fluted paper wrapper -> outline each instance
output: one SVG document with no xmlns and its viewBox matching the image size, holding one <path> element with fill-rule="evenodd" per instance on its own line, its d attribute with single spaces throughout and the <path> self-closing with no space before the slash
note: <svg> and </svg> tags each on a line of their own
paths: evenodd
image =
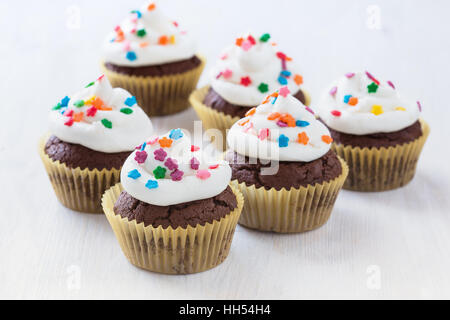
<svg viewBox="0 0 450 320">
<path fill-rule="evenodd" d="M 430 131 L 428 124 L 424 121 L 420 120 L 422 127 L 422 136 L 412 142 L 394 147 L 366 148 L 347 146 L 333 144 L 332 148 L 338 155 L 346 161 L 349 167 L 349 175 L 344 185 L 344 189 L 356 191 L 373 192 L 392 190 L 403 186 L 410 182 L 414 177 L 418 160 L 422 150 Z"/>
<path fill-rule="evenodd" d="M 155 228 L 151 226 L 144 227 L 144 223 L 137 224 L 135 220 L 131 221 L 114 213 L 114 205 L 123 189 L 121 183 L 109 189 L 104 195 L 102 202 L 104 211 L 126 257 L 133 265 L 150 271 L 167 274 L 190 274 L 205 271 L 215 267 L 222 263 L 228 255 L 237 223 L 243 207 L 243 195 L 237 190 L 232 188 L 237 199 L 238 207 L 221 220 L 194 227 L 180 228 L 174 229 L 169 226 L 166 230 L 161 226 Z"/>
<path fill-rule="evenodd" d="M 200 77 L 205 66 L 206 61 L 203 57 L 198 56 L 201 61 L 200 65 L 193 69 L 183 73 L 158 77 L 154 76 L 150 77 L 138 76 L 132 76 L 119 73 L 110 70 L 105 67 L 104 62 L 101 63 L 102 70 L 107 76 L 113 87 L 119 87 L 125 89 L 135 96 L 140 107 L 150 116 L 161 116 L 168 115 L 183 111 L 189 107 L 189 96 L 196 88 Z"/>
<path fill-rule="evenodd" d="M 75 168 L 68 168 L 65 164 L 58 161 L 53 161 L 45 152 L 45 145 L 49 136 L 44 136 L 39 143 L 39 153 L 43 162 L 51 183 L 58 199 L 65 207 L 77 211 L 87 213 L 103 213 L 101 202 L 102 196 L 106 190 L 120 181 L 120 169 L 105 169 L 101 170 L 95 169 L 94 170 Z"/>
<path fill-rule="evenodd" d="M 305 187 L 278 190 L 274 189 L 267 190 L 263 187 L 257 189 L 254 185 L 248 186 L 244 183 L 239 183 L 236 179 L 231 182 L 232 185 L 240 190 L 244 196 L 245 201 L 239 224 L 252 229 L 282 233 L 299 233 L 317 229 L 327 222 L 331 214 L 334 204 L 348 174 L 348 168 L 345 162 L 340 158 L 342 169 L 342 173 L 336 178 L 330 181 Z"/>
<path fill-rule="evenodd" d="M 227 130 L 231 128 L 233 124 L 241 119 L 238 117 L 233 117 L 222 112 L 216 110 L 207 106 L 203 102 L 209 90 L 210 86 L 206 86 L 193 92 L 190 97 L 189 100 L 203 124 L 203 128 L 206 130 L 210 130 L 209 135 L 211 139 L 219 149 L 223 150 L 227 148 L 226 142 Z M 306 105 L 309 105 L 311 100 L 309 95 L 306 91 L 302 89 L 306 99 Z M 222 135 L 217 135 L 212 129 L 216 129 Z"/>
</svg>

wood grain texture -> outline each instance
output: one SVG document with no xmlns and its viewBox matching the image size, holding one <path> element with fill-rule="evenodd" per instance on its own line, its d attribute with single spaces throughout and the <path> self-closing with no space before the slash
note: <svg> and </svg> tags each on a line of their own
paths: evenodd
<svg viewBox="0 0 450 320">
<path fill-rule="evenodd" d="M 302 68 L 306 88 L 311 92 L 313 108 L 323 87 L 336 77 L 350 70 L 366 68 L 382 78 L 393 81 L 398 89 L 414 98 L 420 97 L 431 133 L 420 160 L 415 179 L 403 189 L 381 193 L 358 193 L 343 191 L 338 199 L 330 221 L 319 230 L 299 235 L 281 235 L 261 233 L 238 227 L 229 257 L 222 265 L 208 272 L 187 276 L 169 276 L 154 274 L 134 268 L 125 258 L 104 216 L 80 214 L 64 208 L 56 199 L 37 152 L 38 138 L 45 133 L 48 110 L 62 97 L 75 91 L 99 75 L 100 41 L 125 13 L 141 4 L 140 0 L 118 2 L 113 6 L 107 0 L 87 1 L 44 1 L 27 3 L 28 10 L 22 10 L 17 0 L 0 1 L 0 29 L 2 33 L 0 65 L 0 111 L 0 214 L 0 298 L 125 299 L 187 299 L 370 298 L 450 298 L 450 170 L 448 164 L 450 127 L 448 123 L 450 112 L 448 104 L 449 44 L 448 14 L 450 5 L 447 1 L 423 2 L 377 1 L 382 13 L 382 30 L 371 30 L 366 27 L 368 2 L 347 0 L 344 4 L 330 0 L 315 2 L 279 1 L 275 7 L 255 13 L 256 8 L 264 8 L 271 1 L 261 0 L 256 7 L 253 1 L 229 0 L 226 5 L 206 0 L 187 1 L 173 0 L 165 2 L 167 13 L 176 17 L 198 38 L 200 51 L 209 58 L 208 69 L 223 47 L 242 31 L 270 32 L 285 51 L 297 59 Z M 181 127 L 192 130 L 196 116 L 192 109 L 174 116 L 152 119 L 160 133 L 174 127 Z M 73 14 L 73 5 L 81 10 L 80 29 L 69 28 Z M 218 17 L 234 16 L 232 24 L 217 23 Z M 208 70 L 202 77 L 200 86 L 207 84 Z M 21 23 L 16 22 L 17 11 L 21 13 Z"/>
</svg>

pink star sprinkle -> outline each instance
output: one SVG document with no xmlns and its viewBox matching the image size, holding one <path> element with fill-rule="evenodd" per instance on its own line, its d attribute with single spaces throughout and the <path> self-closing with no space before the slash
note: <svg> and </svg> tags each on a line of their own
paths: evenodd
<svg viewBox="0 0 450 320">
<path fill-rule="evenodd" d="M 259 133 L 258 138 L 262 141 L 268 138 L 269 136 L 270 130 L 267 128 L 263 129 L 261 129 Z"/>
<path fill-rule="evenodd" d="M 253 44 L 249 41 L 247 40 L 243 42 L 241 47 L 243 47 L 241 48 L 245 51 L 249 51 L 252 48 Z"/>
<path fill-rule="evenodd" d="M 200 163 L 198 159 L 194 157 L 190 160 L 190 163 L 191 169 L 196 170 L 198 170 L 200 165 Z"/>
<path fill-rule="evenodd" d="M 178 169 L 178 165 L 177 161 L 172 159 L 173 158 L 167 158 L 166 162 L 164 164 L 168 169 L 172 171 Z"/>
<path fill-rule="evenodd" d="M 226 69 L 222 74 L 225 79 L 227 79 L 231 78 L 233 73 L 230 69 Z"/>
<path fill-rule="evenodd" d="M 332 88 L 329 93 L 331 94 L 329 95 L 335 96 L 337 92 L 338 88 L 336 86 Z"/>
<path fill-rule="evenodd" d="M 281 88 L 280 87 L 279 94 L 280 95 L 286 98 L 290 92 L 289 88 L 286 86 L 285 86 Z"/>
<path fill-rule="evenodd" d="M 154 151 L 155 159 L 156 160 L 160 161 L 164 161 L 167 155 L 167 154 L 162 148 Z"/>
<path fill-rule="evenodd" d="M 170 175 L 173 181 L 181 181 L 184 174 L 184 172 L 180 170 L 177 169 L 170 174 Z"/>
<path fill-rule="evenodd" d="M 209 171 L 205 170 L 199 170 L 196 175 L 197 177 L 198 178 L 202 180 L 206 180 L 206 179 L 210 178 L 211 174 Z"/>
<path fill-rule="evenodd" d="M 146 151 L 137 151 L 136 153 L 135 160 L 137 163 L 142 164 L 146 161 L 148 155 Z"/>
</svg>

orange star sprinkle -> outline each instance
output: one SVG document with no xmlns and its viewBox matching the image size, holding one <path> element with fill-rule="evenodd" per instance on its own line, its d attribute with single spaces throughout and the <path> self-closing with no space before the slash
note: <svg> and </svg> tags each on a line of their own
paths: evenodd
<svg viewBox="0 0 450 320">
<path fill-rule="evenodd" d="M 173 140 L 166 137 L 163 137 L 163 138 L 159 140 L 159 143 L 162 148 L 170 148 L 173 142 Z"/>
<path fill-rule="evenodd" d="M 240 126 L 243 126 L 247 124 L 247 123 L 251 120 L 247 119 L 245 120 L 244 120 L 240 122 L 239 123 Z"/>
<path fill-rule="evenodd" d="M 267 119 L 270 120 L 275 120 L 279 118 L 280 118 L 281 115 L 279 114 L 281 113 L 276 112 L 269 114 L 269 115 Z"/>
<path fill-rule="evenodd" d="M 331 144 L 333 141 L 333 139 L 329 136 L 327 135 L 323 135 L 322 137 L 322 141 L 327 144 Z"/>
<path fill-rule="evenodd" d="M 81 122 L 83 120 L 84 114 L 83 112 L 80 112 L 73 115 L 73 121 L 76 122 Z"/>
<path fill-rule="evenodd" d="M 300 144 L 307 145 L 309 141 L 309 138 L 307 134 L 305 133 L 307 132 L 303 132 L 298 134 L 298 138 L 297 142 Z"/>
<path fill-rule="evenodd" d="M 98 97 L 96 97 L 92 104 L 96 109 L 103 111 L 110 111 L 113 109 L 109 107 L 108 107 L 104 104 L 103 100 Z"/>
<path fill-rule="evenodd" d="M 252 109 L 248 111 L 245 115 L 247 117 L 254 115 L 256 111 L 256 108 L 252 108 Z"/>
<path fill-rule="evenodd" d="M 243 38 L 239 38 L 237 39 L 236 40 L 236 44 L 237 46 L 241 46 L 244 40 Z"/>
<path fill-rule="evenodd" d="M 294 77 L 294 81 L 298 86 L 302 84 L 303 84 L 303 77 L 301 75 L 297 74 Z"/>
<path fill-rule="evenodd" d="M 149 4 L 148 9 L 147 7 L 148 11 L 152 11 L 155 10 L 156 6 L 154 3 L 150 3 L 152 4 Z"/>
<path fill-rule="evenodd" d="M 161 36 L 159 39 L 158 43 L 161 45 L 167 45 L 168 41 L 169 41 L 168 37 L 164 35 L 165 36 Z"/>
<path fill-rule="evenodd" d="M 354 97 L 351 97 L 349 100 L 348 104 L 352 106 L 354 106 L 358 104 L 358 98 Z"/>
</svg>

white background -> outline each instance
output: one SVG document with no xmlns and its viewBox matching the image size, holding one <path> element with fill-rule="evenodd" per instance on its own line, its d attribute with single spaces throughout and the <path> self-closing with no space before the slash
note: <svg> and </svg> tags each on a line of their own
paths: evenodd
<svg viewBox="0 0 450 320">
<path fill-rule="evenodd" d="M 186 276 L 169 276 L 154 274 L 134 268 L 125 258 L 104 216 L 71 212 L 58 203 L 37 153 L 37 140 L 47 129 L 46 121 L 49 108 L 66 95 L 70 95 L 99 75 L 100 41 L 131 10 L 141 6 L 140 0 L 27 1 L 1 0 L 0 6 L 0 202 L 0 298 L 167 298 L 224 298 L 450 298 L 450 249 L 449 150 L 450 34 L 449 19 L 450 3 L 446 1 L 362 1 L 168 0 L 159 3 L 173 17 L 198 38 L 200 51 L 209 58 L 208 68 L 224 47 L 232 43 L 239 33 L 252 30 L 256 33 L 270 32 L 274 40 L 302 66 L 305 83 L 315 102 L 320 91 L 334 79 L 348 71 L 366 69 L 383 79 L 393 81 L 399 91 L 421 100 L 424 108 L 423 116 L 430 124 L 432 133 L 426 145 L 414 181 L 402 189 L 386 193 L 365 194 L 342 191 L 328 225 L 316 231 L 299 235 L 282 235 L 261 233 L 238 227 L 228 259 L 220 266 L 205 273 Z M 172 127 L 191 128 L 196 113 L 190 110 L 174 117 L 153 120 L 160 132 Z M 377 5 L 381 11 L 381 30 L 366 27 L 371 15 L 366 9 L 371 5 Z M 206 72 L 200 85 L 209 81 Z M 81 11 L 77 29 L 77 10 Z"/>
</svg>

